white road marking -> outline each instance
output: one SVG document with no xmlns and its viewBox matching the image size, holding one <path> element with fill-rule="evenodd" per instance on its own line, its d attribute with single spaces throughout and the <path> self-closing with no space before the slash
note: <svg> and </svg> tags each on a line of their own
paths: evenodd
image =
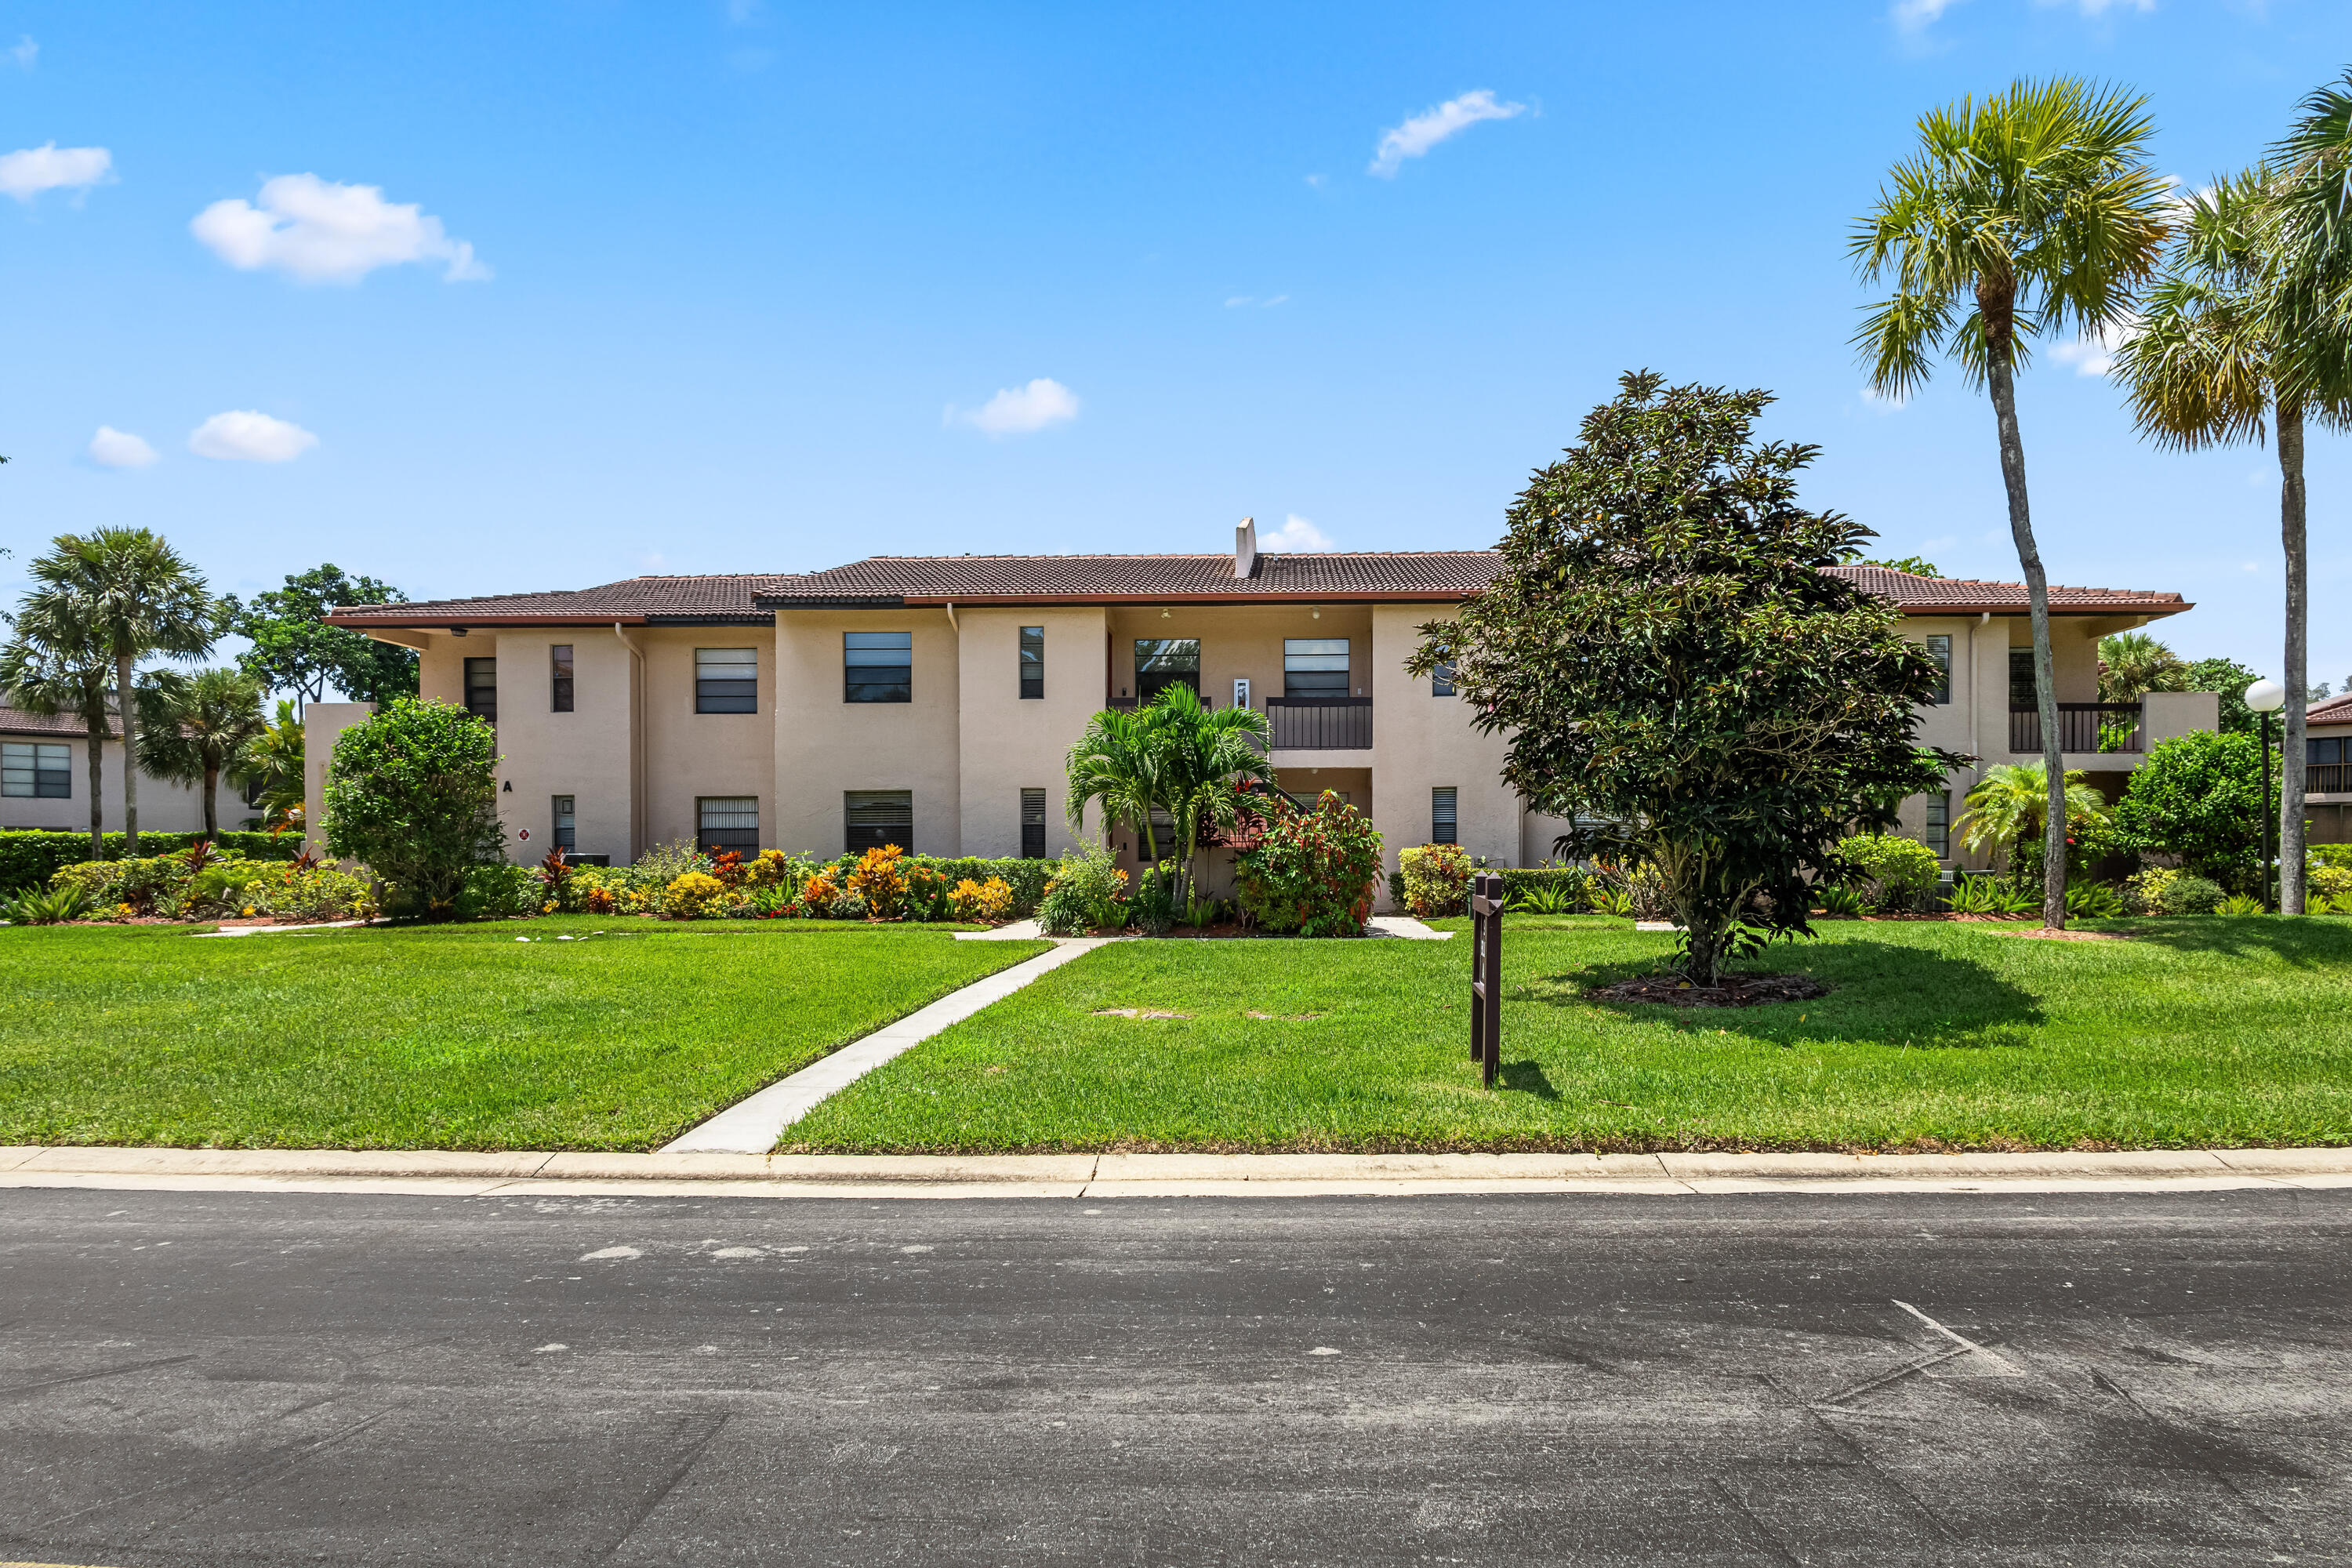
<svg viewBox="0 0 2352 1568">
<path fill-rule="evenodd" d="M 536 1348 L 533 1353 L 543 1353 L 567 1352 L 569 1345 L 560 1342 L 551 1342 Z"/>
<path fill-rule="evenodd" d="M 1339 1350 L 1330 1347 L 1316 1347 L 1307 1353 L 1316 1356 L 1336 1356 L 1343 1353 Z"/>
<path fill-rule="evenodd" d="M 2003 1375 L 2023 1375 L 2023 1370 L 2006 1358 L 1948 1328 L 1914 1306 L 1899 1300 L 1893 1300 L 1895 1304 L 1924 1323 L 1937 1332 L 1958 1345 L 1984 1356 L 2001 1368 Z"/>
<path fill-rule="evenodd" d="M 719 1248 L 710 1255 L 717 1258 L 755 1258 L 763 1256 L 760 1248 L 738 1246 Z"/>
<path fill-rule="evenodd" d="M 626 1246 L 614 1246 L 585 1254 L 579 1261 L 635 1259 L 645 1256 L 640 1249 Z"/>
<path fill-rule="evenodd" d="M 935 1248 L 929 1245 L 908 1245 L 900 1247 L 899 1252 L 909 1255 L 931 1253 Z"/>
</svg>

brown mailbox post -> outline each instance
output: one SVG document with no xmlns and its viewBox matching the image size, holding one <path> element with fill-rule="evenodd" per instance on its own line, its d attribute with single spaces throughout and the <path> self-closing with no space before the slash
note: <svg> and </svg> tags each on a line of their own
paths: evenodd
<svg viewBox="0 0 2352 1568">
<path fill-rule="evenodd" d="M 1481 1065 L 1484 1087 L 1492 1089 L 1499 1069 L 1501 974 L 1500 942 L 1503 910 L 1507 898 L 1502 875 L 1482 873 L 1473 877 L 1470 901 L 1474 935 L 1471 994 L 1471 1058 Z"/>
</svg>

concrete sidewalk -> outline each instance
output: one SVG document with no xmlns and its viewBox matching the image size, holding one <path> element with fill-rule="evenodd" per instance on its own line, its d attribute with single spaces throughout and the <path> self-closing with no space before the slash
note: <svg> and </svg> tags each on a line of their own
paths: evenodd
<svg viewBox="0 0 2352 1568">
<path fill-rule="evenodd" d="M 1589 1154 L 1119 1154 L 915 1156 L 303 1151 L 299 1152 L 16 1146 L 0 1148 L 0 1187 L 85 1187 L 130 1190 L 299 1191 L 517 1196 L 536 1194 L 892 1198 L 1266 1196 L 1546 1193 L 1675 1195 L 1782 1191 L 1806 1193 L 2147 1191 L 2352 1187 L 2352 1148 L 1943 1154 L 1731 1153 Z"/>
</svg>

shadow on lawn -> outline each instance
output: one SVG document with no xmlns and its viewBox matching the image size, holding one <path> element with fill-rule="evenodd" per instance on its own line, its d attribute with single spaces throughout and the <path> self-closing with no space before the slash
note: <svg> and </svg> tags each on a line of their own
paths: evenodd
<svg viewBox="0 0 2352 1568">
<path fill-rule="evenodd" d="M 2127 928 L 2137 945 L 2158 947 L 2177 952 L 2210 953 L 2230 958 L 2269 957 L 2294 968 L 2352 964 L 2352 921 L 2337 917 L 2244 916 L 2194 916 L 2136 922 Z"/>
<path fill-rule="evenodd" d="M 1859 938 L 1832 943 L 1773 946 L 1760 958 L 1734 967 L 1757 973 L 1806 973 L 1832 988 L 1829 996 L 1746 1007 L 1691 1007 L 1605 1000 L 1589 994 L 1594 988 L 1661 970 L 1657 957 L 1593 964 L 1540 976 L 1508 990 L 1507 1002 L 1565 1008 L 1590 1008 L 1648 1024 L 1664 1024 L 1688 1035 L 1730 1035 L 1770 1044 L 1842 1041 L 1923 1048 L 2025 1046 L 2045 1016 L 2039 999 L 1979 962 L 1937 950 Z"/>
</svg>

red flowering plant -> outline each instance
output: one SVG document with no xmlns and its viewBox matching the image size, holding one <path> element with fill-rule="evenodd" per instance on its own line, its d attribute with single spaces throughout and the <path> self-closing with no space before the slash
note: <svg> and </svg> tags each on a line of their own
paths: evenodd
<svg viewBox="0 0 2352 1568">
<path fill-rule="evenodd" d="M 1256 845 L 1237 854 L 1235 865 L 1239 900 L 1245 916 L 1261 930 L 1310 936 L 1360 936 L 1381 868 L 1381 838 L 1363 816 L 1327 790 L 1310 811 L 1267 807 Z"/>
</svg>

